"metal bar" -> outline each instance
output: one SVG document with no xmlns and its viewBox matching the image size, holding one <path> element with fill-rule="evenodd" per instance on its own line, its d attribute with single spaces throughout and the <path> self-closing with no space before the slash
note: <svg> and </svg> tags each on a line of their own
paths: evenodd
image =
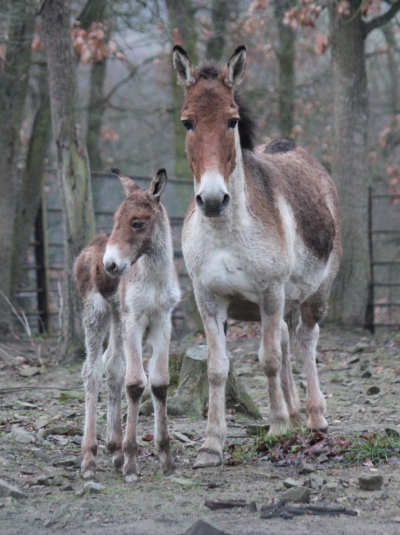
<svg viewBox="0 0 400 535">
<path fill-rule="evenodd" d="M 373 307 L 383 308 L 386 307 L 400 307 L 400 303 L 396 303 L 388 302 L 386 303 L 375 303 L 374 302 Z"/>
<path fill-rule="evenodd" d="M 393 194 L 387 193 L 389 194 L 372 194 L 370 195 L 372 199 L 387 198 L 400 198 L 400 194 Z"/>
<path fill-rule="evenodd" d="M 393 286 L 394 287 L 400 287 L 400 282 L 373 282 L 374 286 L 389 287 Z"/>
<path fill-rule="evenodd" d="M 374 261 L 373 260 L 372 265 L 398 265 L 400 264 L 400 260 L 392 260 L 390 261 Z"/>
<path fill-rule="evenodd" d="M 373 255 L 373 249 L 372 226 L 372 196 L 371 186 L 369 186 L 368 209 L 368 234 L 369 242 L 370 278 L 370 282 L 368 290 L 368 299 L 365 317 L 365 327 L 368 325 L 372 326 L 369 329 L 372 334 L 374 334 L 374 326 L 373 328 L 374 320 L 374 282 Z"/>
<path fill-rule="evenodd" d="M 370 232 L 373 234 L 399 234 L 400 236 L 400 230 L 378 229 L 380 230 L 371 230 Z"/>
</svg>

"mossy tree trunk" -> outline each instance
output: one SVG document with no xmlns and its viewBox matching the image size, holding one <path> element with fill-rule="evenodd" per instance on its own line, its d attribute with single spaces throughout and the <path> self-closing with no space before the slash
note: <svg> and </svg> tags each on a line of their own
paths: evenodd
<svg viewBox="0 0 400 535">
<path fill-rule="evenodd" d="M 224 57 L 224 51 L 226 39 L 226 28 L 228 20 L 228 15 L 231 2 L 228 0 L 213 0 L 211 7 L 211 17 L 213 28 L 213 34 L 209 39 L 207 43 L 206 54 L 206 59 L 213 59 L 219 61 Z"/>
<path fill-rule="evenodd" d="M 367 22 L 362 20 L 363 0 L 349 0 L 348 5 L 348 12 L 340 14 L 336 0 L 329 0 L 330 34 L 333 68 L 334 100 L 334 132 L 335 138 L 333 168 L 332 174 L 338 190 L 341 217 L 343 256 L 340 269 L 333 288 L 330 315 L 331 319 L 347 324 L 364 327 L 368 300 L 370 281 L 370 270 L 368 194 L 369 181 L 368 164 L 368 122 L 369 112 L 365 50 L 365 39 L 369 32 L 390 21 L 400 8 L 400 1 L 395 1 L 386 13 Z"/>
<path fill-rule="evenodd" d="M 80 129 L 76 121 L 76 85 L 70 29 L 70 9 L 69 2 L 65 0 L 46 0 L 43 10 L 44 36 L 48 64 L 51 112 L 54 138 L 57 146 L 58 164 L 58 176 L 61 189 L 63 208 L 64 242 L 64 265 L 61 356 L 70 360 L 82 351 L 83 347 L 81 331 L 81 306 L 73 276 L 73 263 L 80 251 L 95 234 L 95 221 L 92 197 L 89 163 L 86 148 L 80 137 Z"/>
<path fill-rule="evenodd" d="M 106 57 L 101 60 L 93 62 L 91 69 L 87 132 L 87 148 L 90 164 L 91 171 L 101 171 L 103 167 L 100 145 L 100 139 L 102 122 L 105 109 L 104 94 L 104 86 L 106 71 Z M 89 0 L 78 19 L 83 29 L 88 30 L 93 22 L 104 24 L 107 37 L 108 37 L 107 18 L 106 14 L 107 0 Z"/>
<path fill-rule="evenodd" d="M 9 8 L 9 2 L 2 2 L 2 8 L 9 11 L 9 26 L 2 20 L 1 27 L 0 44 L 4 44 L 6 56 L 0 62 L 0 164 L 1 168 L 0 179 L 0 209 L 1 217 L 0 240 L 0 299 L 0 334 L 8 334 L 11 324 L 11 310 L 3 296 L 11 300 L 12 296 L 12 270 L 13 236 L 18 190 L 18 170 L 17 166 L 20 149 L 20 131 L 22 123 L 24 107 L 28 85 L 28 77 L 31 60 L 31 45 L 33 34 L 36 7 L 36 3 L 32 0 L 14 0 Z M 7 11 L 2 11 L 3 16 Z"/>
<path fill-rule="evenodd" d="M 39 88 L 38 100 L 39 104 L 35 117 L 29 142 L 25 166 L 22 176 L 21 190 L 18 199 L 13 238 L 12 277 L 12 294 L 26 284 L 26 273 L 23 269 L 23 265 L 26 261 L 27 252 L 31 233 L 40 206 L 42 195 L 42 186 L 44 167 L 44 161 L 50 137 L 51 127 L 50 101 L 48 91 L 47 68 L 45 62 L 37 66 L 38 71 L 36 76 Z"/>
<path fill-rule="evenodd" d="M 293 133 L 295 106 L 295 62 L 296 50 L 295 46 L 296 32 L 291 26 L 283 23 L 285 13 L 289 10 L 297 6 L 297 0 L 274 0 L 273 4 L 274 14 L 278 29 L 279 38 L 279 42 L 276 53 L 279 65 L 278 105 L 279 109 L 279 124 L 281 136 L 285 138 L 291 138 Z"/>
</svg>

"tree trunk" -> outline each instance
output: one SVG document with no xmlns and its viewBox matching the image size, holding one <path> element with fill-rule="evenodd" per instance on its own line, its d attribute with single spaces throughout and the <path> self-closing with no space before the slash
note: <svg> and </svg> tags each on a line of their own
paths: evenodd
<svg viewBox="0 0 400 535">
<path fill-rule="evenodd" d="M 8 34 L 8 40 L 3 34 L 1 41 L 6 43 L 6 60 L 0 60 L 0 165 L 1 169 L 0 180 L 0 211 L 1 215 L 0 244 L 0 334 L 5 334 L 9 332 L 11 323 L 11 311 L 3 295 L 8 299 L 12 298 L 11 287 L 12 257 L 13 231 L 18 189 L 18 170 L 17 165 L 20 146 L 20 131 L 22 123 L 24 107 L 28 84 L 28 75 L 30 64 L 30 57 L 35 15 L 35 2 L 28 0 L 16 0 L 12 3 L 10 17 L 10 25 L 8 30 L 3 23 L 0 28 Z"/>
<path fill-rule="evenodd" d="M 226 27 L 228 19 L 227 15 L 231 4 L 228 0 L 213 0 L 211 11 L 211 15 L 214 33 L 207 42 L 206 55 L 206 59 L 213 59 L 219 61 L 223 59 L 225 45 Z"/>
<path fill-rule="evenodd" d="M 73 276 L 73 263 L 80 251 L 95 234 L 95 221 L 91 188 L 89 163 L 85 146 L 82 144 L 79 134 L 80 130 L 76 122 L 75 104 L 76 100 L 76 88 L 71 38 L 69 23 L 70 19 L 70 9 L 69 2 L 65 0 L 46 0 L 43 11 L 44 37 L 48 62 L 50 97 L 53 131 L 57 147 L 58 161 L 58 175 L 62 193 L 64 236 L 64 268 L 62 324 L 62 355 L 71 360 L 83 347 L 81 332 L 81 305 Z"/>
<path fill-rule="evenodd" d="M 90 82 L 90 91 L 88 111 L 87 144 L 87 148 L 90 164 L 91 171 L 98 171 L 102 170 L 103 166 L 100 147 L 100 136 L 103 116 L 105 111 L 103 94 L 106 71 L 106 59 L 92 63 Z M 106 23 L 106 14 L 107 0 L 89 0 L 78 19 L 83 29 L 88 30 L 93 22 L 104 24 Z"/>
<path fill-rule="evenodd" d="M 47 68 L 45 63 L 39 67 L 37 78 L 40 89 L 40 103 L 34 121 L 30 138 L 20 192 L 18 199 L 13 238 L 12 275 L 12 295 L 26 283 L 26 273 L 23 269 L 26 260 L 30 237 L 41 202 L 44 165 L 44 160 L 48 145 L 50 136 L 51 122 L 50 105 L 48 91 Z"/>
<path fill-rule="evenodd" d="M 346 324 L 364 326 L 370 280 L 370 259 L 368 235 L 369 228 L 368 199 L 368 189 L 369 183 L 367 159 L 368 104 L 366 66 L 365 61 L 363 24 L 361 18 L 361 0 L 351 0 L 350 5 L 351 13 L 348 17 L 338 14 L 336 1 L 330 0 L 329 7 L 332 51 L 334 93 L 334 133 L 335 137 L 333 171 L 333 176 L 338 192 L 341 217 L 343 256 L 341 266 L 333 288 L 330 318 Z"/>
<path fill-rule="evenodd" d="M 194 16 L 194 10 L 192 6 L 191 0 L 166 0 L 166 3 L 168 11 L 170 31 L 174 40 L 174 44 L 181 44 L 187 52 L 193 65 L 197 63 L 197 52 L 196 48 L 197 40 L 196 30 Z M 183 102 L 182 88 L 177 85 L 175 71 L 171 68 L 173 94 L 173 111 L 174 133 L 175 159 L 175 178 L 187 178 L 192 176 L 187 160 L 185 148 L 186 132 L 181 122 L 181 110 Z"/>
<path fill-rule="evenodd" d="M 285 138 L 291 138 L 293 134 L 295 103 L 295 44 L 296 32 L 291 26 L 283 23 L 284 17 L 286 12 L 297 5 L 297 0 L 274 0 L 273 5 L 275 19 L 278 27 L 279 39 L 279 43 L 277 51 L 277 55 L 279 66 L 279 81 L 278 90 L 279 100 L 278 104 L 279 108 L 279 124 L 281 136 Z"/>
</svg>

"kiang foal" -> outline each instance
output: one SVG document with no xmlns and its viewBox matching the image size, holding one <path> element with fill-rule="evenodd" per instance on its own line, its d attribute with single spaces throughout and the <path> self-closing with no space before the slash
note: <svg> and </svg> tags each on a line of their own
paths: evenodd
<svg viewBox="0 0 400 535">
<path fill-rule="evenodd" d="M 96 467 L 95 458 L 97 451 L 96 426 L 96 409 L 103 371 L 106 371 L 109 393 L 107 419 L 107 447 L 112 454 L 114 467 L 119 470 L 123 463 L 123 474 L 127 481 L 136 481 L 138 473 L 136 461 L 137 445 L 137 422 L 140 402 L 147 380 L 142 361 L 142 343 L 145 336 L 152 345 L 152 356 L 149 368 L 149 379 L 154 406 L 155 428 L 154 441 L 164 473 L 171 473 L 175 469 L 170 450 L 170 441 L 167 426 L 166 400 L 169 381 L 168 357 L 171 327 L 171 311 L 181 297 L 173 260 L 173 251 L 170 225 L 166 211 L 159 199 L 168 178 L 164 170 L 159 170 L 147 191 L 143 191 L 132 180 L 113 169 L 123 185 L 127 198 L 118 208 L 114 217 L 114 225 L 110 238 L 101 233 L 85 248 L 77 259 L 74 266 L 77 285 L 84 304 L 83 320 L 87 355 L 83 370 L 84 385 L 86 393 L 84 438 L 82 444 L 82 457 L 81 472 L 84 478 L 93 477 Z M 121 393 L 124 377 L 128 404 L 128 412 L 125 436 L 122 443 L 121 414 Z M 108 334 L 108 346 L 103 355 L 103 342 Z"/>
<path fill-rule="evenodd" d="M 301 314 L 297 336 L 304 360 L 307 379 L 307 427 L 326 430 L 325 401 L 319 385 L 316 363 L 316 347 L 319 334 L 318 322 L 325 316 L 331 286 L 339 265 L 341 253 L 338 203 L 334 184 L 323 167 L 311 155 L 288 140 L 274 141 L 264 146 L 254 147 L 254 124 L 235 92 L 235 87 L 242 81 L 246 62 L 246 49 L 242 46 L 237 49 L 223 69 L 211 62 L 205 62 L 197 68 L 193 67 L 185 51 L 179 46 L 174 46 L 173 59 L 179 82 L 186 89 L 181 118 L 186 131 L 186 151 L 193 174 L 195 195 L 186 214 L 183 232 L 183 254 L 193 283 L 196 300 L 204 323 L 208 347 L 209 409 L 205 443 L 199 451 L 195 467 L 217 466 L 222 463 L 222 450 L 226 434 L 225 411 L 225 385 L 229 366 L 226 354 L 225 329 L 228 317 L 240 320 L 261 321 L 262 335 L 259 358 L 267 376 L 270 406 L 270 434 L 281 434 L 300 421 L 298 398 L 291 370 L 288 327 L 284 318 L 299 305 Z"/>
</svg>

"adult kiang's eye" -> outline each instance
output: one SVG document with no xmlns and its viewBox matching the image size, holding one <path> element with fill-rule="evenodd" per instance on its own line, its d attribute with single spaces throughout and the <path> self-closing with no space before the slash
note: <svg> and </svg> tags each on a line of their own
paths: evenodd
<svg viewBox="0 0 400 535">
<path fill-rule="evenodd" d="M 239 118 L 233 118 L 228 121 L 228 128 L 230 129 L 234 129 L 238 123 Z"/>
<path fill-rule="evenodd" d="M 194 127 L 192 122 L 188 120 L 182 120 L 182 123 L 186 130 L 189 131 L 193 131 Z"/>
<path fill-rule="evenodd" d="M 141 221 L 138 221 L 134 220 L 133 222 L 132 220 L 131 227 L 134 229 L 143 229 L 145 225 L 145 223 Z"/>
</svg>

